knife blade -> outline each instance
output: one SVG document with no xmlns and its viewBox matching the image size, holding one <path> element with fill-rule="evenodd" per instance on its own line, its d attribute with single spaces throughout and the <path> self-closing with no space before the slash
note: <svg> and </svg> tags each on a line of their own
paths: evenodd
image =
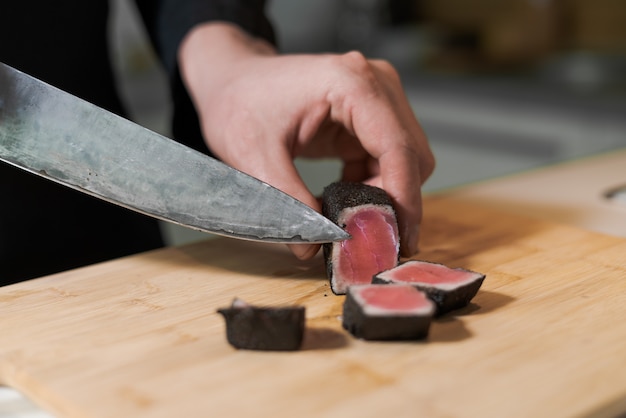
<svg viewBox="0 0 626 418">
<path fill-rule="evenodd" d="M 342 240 L 350 237 L 345 231 L 308 206 L 273 187 L 234 168 L 43 82 L 0 62 L 0 160 L 48 179 L 99 198 L 156 218 L 198 230 L 242 239 L 288 243 L 318 243 Z"/>
</svg>

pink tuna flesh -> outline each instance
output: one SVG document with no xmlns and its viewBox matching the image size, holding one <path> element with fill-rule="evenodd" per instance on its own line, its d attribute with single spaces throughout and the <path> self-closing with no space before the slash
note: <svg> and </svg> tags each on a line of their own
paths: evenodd
<svg viewBox="0 0 626 418">
<path fill-rule="evenodd" d="M 332 261 L 333 265 L 333 288 L 336 293 L 343 294 L 349 285 L 371 283 L 373 275 L 396 266 L 398 261 L 399 241 L 397 222 L 392 207 L 373 205 L 363 205 L 361 206 L 344 209 L 339 217 L 338 221 L 353 238 L 334 244 Z"/>
<path fill-rule="evenodd" d="M 350 291 L 355 299 L 363 308 L 365 312 L 371 315 L 382 314 L 388 315 L 393 314 L 399 315 L 406 314 L 416 315 L 414 314 L 429 315 L 434 312 L 435 306 L 433 302 L 429 300 L 425 294 L 412 286 L 399 284 L 385 285 L 369 284 L 371 285 L 361 285 L 351 286 Z"/>
<path fill-rule="evenodd" d="M 377 275 L 379 278 L 389 282 L 398 283 L 409 283 L 429 285 L 443 289 L 451 289 L 459 287 L 482 278 L 481 274 L 467 270 L 450 268 L 441 264 L 412 260 Z"/>
</svg>

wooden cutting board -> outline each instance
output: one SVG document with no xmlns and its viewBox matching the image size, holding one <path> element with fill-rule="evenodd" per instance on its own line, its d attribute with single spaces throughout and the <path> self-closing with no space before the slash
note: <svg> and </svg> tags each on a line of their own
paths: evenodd
<svg viewBox="0 0 626 418">
<path fill-rule="evenodd" d="M 484 272 L 488 278 L 470 306 L 435 321 L 427 342 L 366 342 L 352 338 L 339 325 L 343 298 L 330 293 L 321 257 L 307 262 L 296 261 L 282 245 L 269 245 L 220 238 L 187 246 L 154 251 L 11 286 L 0 288 L 0 379 L 60 417 L 277 417 L 281 416 L 372 417 L 543 417 L 616 416 L 626 410 L 626 240 L 491 210 L 448 196 L 432 196 L 427 199 L 420 258 Z M 307 307 L 307 328 L 303 350 L 289 353 L 238 351 L 227 345 L 223 320 L 215 310 L 230 303 L 235 296 L 260 305 L 303 304 Z"/>
</svg>

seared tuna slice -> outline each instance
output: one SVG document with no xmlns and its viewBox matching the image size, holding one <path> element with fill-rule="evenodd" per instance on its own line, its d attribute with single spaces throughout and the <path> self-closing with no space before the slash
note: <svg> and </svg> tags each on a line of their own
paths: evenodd
<svg viewBox="0 0 626 418">
<path fill-rule="evenodd" d="M 301 306 L 275 307 L 258 307 L 252 306 L 239 299 L 235 299 L 231 307 L 219 309 L 218 312 L 225 317 L 227 339 L 230 344 L 238 349 L 287 351 L 299 349 L 303 339 L 305 320 L 305 308 Z"/>
<path fill-rule="evenodd" d="M 324 189 L 322 211 L 325 216 L 343 228 L 351 235 L 350 239 L 344 241 L 324 244 L 323 249 L 326 265 L 327 275 L 330 281 L 332 291 L 336 294 L 345 294 L 348 286 L 355 284 L 369 284 L 376 273 L 397 266 L 399 255 L 399 238 L 397 221 L 391 200 L 385 191 L 379 188 L 358 183 L 338 182 L 330 185 Z"/>
<path fill-rule="evenodd" d="M 356 337 L 368 340 L 413 340 L 427 337 L 431 322 L 435 312 L 435 304 L 427 298 L 425 294 L 410 285 L 385 285 L 369 284 L 367 285 L 353 285 L 348 288 L 347 294 L 343 307 L 343 327 Z"/>
<path fill-rule="evenodd" d="M 373 279 L 372 283 L 401 283 L 410 284 L 425 292 L 429 298 L 437 304 L 437 315 L 441 315 L 456 309 L 466 306 L 476 294 L 485 278 L 484 274 L 460 268 L 450 268 L 441 264 L 415 260 L 409 260 L 389 270 L 376 274 Z"/>
</svg>

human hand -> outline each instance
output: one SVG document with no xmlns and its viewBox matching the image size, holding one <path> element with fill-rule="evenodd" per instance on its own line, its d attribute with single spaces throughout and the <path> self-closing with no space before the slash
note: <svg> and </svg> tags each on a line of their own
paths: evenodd
<svg viewBox="0 0 626 418">
<path fill-rule="evenodd" d="M 342 180 L 362 182 L 385 189 L 394 202 L 399 224 L 402 256 L 410 256 L 416 253 L 422 214 L 421 186 L 434 170 L 434 159 L 426 138 L 404 94 L 399 77 L 391 65 L 385 61 L 365 59 L 361 53 L 305 55 L 278 55 L 269 44 L 249 36 L 235 26 L 224 23 L 209 23 L 194 28 L 184 40 L 179 53 L 181 73 L 200 117 L 205 141 L 214 154 L 226 163 L 280 189 L 319 211 L 320 205 L 301 179 L 293 162 L 295 157 L 316 158 L 338 158 L 343 161 Z M 320 245 L 290 245 L 295 256 L 304 259 L 314 256 Z"/>
</svg>

